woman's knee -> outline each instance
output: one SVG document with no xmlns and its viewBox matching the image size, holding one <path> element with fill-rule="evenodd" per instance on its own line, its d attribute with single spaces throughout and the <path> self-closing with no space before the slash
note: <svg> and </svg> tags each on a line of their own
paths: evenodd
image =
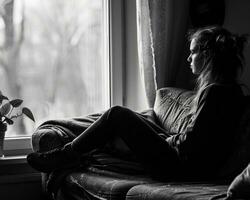
<svg viewBox="0 0 250 200">
<path fill-rule="evenodd" d="M 131 110 L 125 107 L 119 106 L 114 106 L 110 108 L 109 111 L 109 116 L 107 117 L 111 118 L 115 120 L 124 120 L 129 119 L 133 114 L 134 116 L 134 112 Z"/>
</svg>

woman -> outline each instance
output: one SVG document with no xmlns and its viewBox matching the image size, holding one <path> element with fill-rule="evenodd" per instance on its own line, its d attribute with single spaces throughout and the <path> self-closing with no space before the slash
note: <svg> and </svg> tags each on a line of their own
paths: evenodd
<svg viewBox="0 0 250 200">
<path fill-rule="evenodd" d="M 188 58 L 192 72 L 198 76 L 197 81 L 197 92 L 194 101 L 192 112 L 189 114 L 190 120 L 185 132 L 180 134 L 176 134 L 171 136 L 167 133 L 165 138 L 161 137 L 161 129 L 151 122 L 146 120 L 136 113 L 126 108 L 117 106 L 113 107 L 108 110 L 96 121 L 75 139 L 63 147 L 44 153 L 33 152 L 27 156 L 28 163 L 34 168 L 43 172 L 50 172 L 61 168 L 73 166 L 79 164 L 82 156 L 94 150 L 102 147 L 115 137 L 119 137 L 126 145 L 127 149 L 134 154 L 136 158 L 148 171 L 154 177 L 163 179 L 194 178 L 210 178 L 215 175 L 231 153 L 236 130 L 237 120 L 239 113 L 237 104 L 240 100 L 242 93 L 237 81 L 238 72 L 243 66 L 243 50 L 246 40 L 246 36 L 238 36 L 231 33 L 225 29 L 220 27 L 206 27 L 198 30 L 190 34 L 190 54 Z"/>
</svg>

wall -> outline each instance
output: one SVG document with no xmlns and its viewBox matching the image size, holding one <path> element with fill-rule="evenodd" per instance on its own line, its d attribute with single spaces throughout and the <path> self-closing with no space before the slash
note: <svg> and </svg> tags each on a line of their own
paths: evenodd
<svg viewBox="0 0 250 200">
<path fill-rule="evenodd" d="M 21 181 L 23 182 L 15 183 L 0 184 L 0 192 L 1 196 L 0 199 L 3 200 L 46 200 L 44 195 L 42 194 L 41 187 L 41 182 L 35 181 L 31 181 L 27 182 L 25 181 Z"/>
<path fill-rule="evenodd" d="M 249 23 L 250 15 L 250 1 L 248 0 L 242 0 L 238 1 L 234 0 L 226 0 L 226 8 L 225 21 L 224 26 L 230 30 L 236 33 L 246 33 L 250 34 L 250 21 Z M 241 78 L 241 81 L 245 84 L 250 88 L 250 46 L 249 44 L 245 51 L 246 65 L 246 66 Z M 249 91 L 245 91 L 249 93 L 250 93 Z"/>
<path fill-rule="evenodd" d="M 41 173 L 40 173 L 33 169 L 27 164 L 25 156 L 14 156 L 12 157 L 8 157 L 0 158 L 0 199 L 3 200 L 19 200 L 17 199 L 24 200 L 45 200 L 44 196 L 42 192 L 41 181 Z"/>
</svg>

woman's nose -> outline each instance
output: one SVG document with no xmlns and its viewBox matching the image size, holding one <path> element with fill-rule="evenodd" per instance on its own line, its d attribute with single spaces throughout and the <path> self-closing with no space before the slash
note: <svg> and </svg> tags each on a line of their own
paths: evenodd
<svg viewBox="0 0 250 200">
<path fill-rule="evenodd" d="M 189 55 L 187 59 L 188 62 L 191 62 L 191 55 Z"/>
</svg>

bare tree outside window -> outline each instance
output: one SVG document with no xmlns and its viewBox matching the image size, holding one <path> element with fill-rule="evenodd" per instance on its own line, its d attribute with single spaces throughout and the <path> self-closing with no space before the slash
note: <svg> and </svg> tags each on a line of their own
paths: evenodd
<svg viewBox="0 0 250 200">
<path fill-rule="evenodd" d="M 11 98 L 22 98 L 24 102 L 33 112 L 37 122 L 36 126 L 46 120 L 50 119 L 83 116 L 87 114 L 103 110 L 108 107 L 108 65 L 105 64 L 104 33 L 105 22 L 103 17 L 105 12 L 104 0 L 2 0 L 0 3 L 0 90 Z M 35 125 L 24 119 L 20 119 L 7 133 L 7 136 L 19 136 L 31 134 Z"/>
</svg>

